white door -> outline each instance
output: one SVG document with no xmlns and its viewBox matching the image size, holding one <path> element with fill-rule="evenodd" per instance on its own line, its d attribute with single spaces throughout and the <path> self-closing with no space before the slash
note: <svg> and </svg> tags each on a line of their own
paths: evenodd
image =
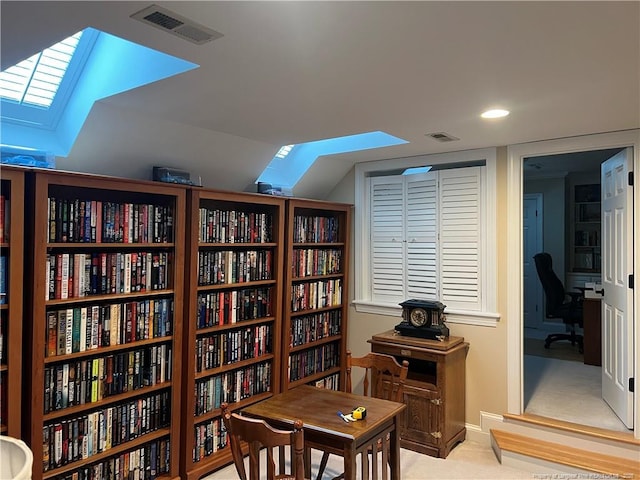
<svg viewBox="0 0 640 480">
<path fill-rule="evenodd" d="M 539 331 L 542 339 L 547 334 L 543 332 L 544 308 L 541 284 L 538 277 L 533 256 L 542 251 L 542 194 L 525 194 L 523 198 L 523 275 L 524 297 L 523 309 L 525 332 L 525 336 L 535 336 Z"/>
<path fill-rule="evenodd" d="M 628 181 L 628 172 L 632 170 L 632 150 L 628 148 L 603 163 L 601 171 L 602 205 L 602 278 L 604 293 L 602 304 L 602 390 L 603 398 L 627 427 L 633 429 L 633 394 L 629 389 L 629 379 L 634 376 L 633 369 L 633 313 L 632 290 L 629 286 L 629 275 L 633 273 L 633 236 L 632 222 L 633 190 Z"/>
</svg>

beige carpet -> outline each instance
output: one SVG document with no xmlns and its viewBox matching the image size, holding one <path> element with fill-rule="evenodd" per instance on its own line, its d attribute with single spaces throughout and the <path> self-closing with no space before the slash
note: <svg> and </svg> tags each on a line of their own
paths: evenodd
<svg viewBox="0 0 640 480">
<path fill-rule="evenodd" d="M 535 478 L 533 473 L 501 465 L 496 458 L 490 447 L 481 445 L 475 442 L 465 441 L 454 448 L 446 459 L 440 459 L 416 453 L 412 451 L 401 449 L 401 474 L 402 480 L 422 480 L 426 479 L 441 480 L 486 480 L 499 479 L 510 480 L 531 479 Z M 231 465 L 203 478 L 203 480 L 237 480 L 238 476 L 233 466 Z M 323 479 L 328 479 L 342 472 L 342 457 L 331 455 Z M 320 454 L 314 451 L 312 458 L 313 467 L 311 472 L 315 474 L 320 458 Z M 263 475 L 262 479 L 267 477 Z"/>
<path fill-rule="evenodd" d="M 601 379 L 601 367 L 583 364 L 583 363 L 529 355 L 524 355 L 524 397 L 525 413 L 530 413 L 565 421 L 617 431 L 630 432 L 613 412 L 602 398 Z"/>
</svg>

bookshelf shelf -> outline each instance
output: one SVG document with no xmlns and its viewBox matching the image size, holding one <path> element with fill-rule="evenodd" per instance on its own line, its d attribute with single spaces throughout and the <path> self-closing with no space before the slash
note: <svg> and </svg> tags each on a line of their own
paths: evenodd
<svg viewBox="0 0 640 480">
<path fill-rule="evenodd" d="M 182 359 L 184 387 L 181 442 L 182 446 L 181 477 L 189 480 L 196 479 L 233 461 L 222 426 L 220 404 L 225 401 L 235 410 L 265 399 L 277 392 L 280 384 L 280 352 L 281 332 L 282 264 L 284 260 L 284 199 L 262 195 L 191 188 L 187 201 L 188 222 L 187 231 L 187 271 L 186 275 L 184 355 Z"/>
<path fill-rule="evenodd" d="M 155 290 L 157 291 L 139 292 L 134 292 L 123 294 L 117 294 L 95 295 L 63 299 L 47 300 L 45 301 L 47 306 L 66 305 L 79 304 L 93 302 L 97 302 L 105 300 L 111 300 L 128 299 L 144 297 L 158 297 L 171 295 L 175 292 L 172 290 Z"/>
<path fill-rule="evenodd" d="M 270 316 L 266 317 L 248 320 L 244 320 L 239 323 L 223 325 L 218 325 L 207 327 L 199 328 L 197 334 L 199 336 L 211 333 L 218 332 L 226 330 L 236 329 L 241 326 L 243 327 L 261 324 L 266 323 L 271 323 L 275 321 L 275 317 Z"/>
<path fill-rule="evenodd" d="M 341 339 L 341 335 L 335 335 L 315 340 L 309 341 L 303 344 L 292 346 L 290 348 L 290 353 L 293 353 L 308 349 L 329 343 L 335 342 Z"/>
<path fill-rule="evenodd" d="M 142 446 L 151 442 L 162 438 L 170 434 L 170 429 L 160 429 L 130 441 L 125 445 L 114 447 L 105 452 L 97 454 L 91 460 L 99 462 L 112 456 L 121 454 L 131 449 Z M 66 478 L 60 476 L 63 475 L 72 473 L 75 471 L 82 468 L 84 462 L 80 461 L 77 461 L 67 465 L 46 471 L 42 479 L 57 478 Z"/>
<path fill-rule="evenodd" d="M 146 249 L 163 249 L 175 247 L 175 244 L 171 242 L 159 243 L 151 243 L 147 242 L 143 243 L 102 242 L 47 242 L 47 249 L 62 249 L 66 250 L 71 249 L 79 251 L 84 249 L 89 250 L 96 250 L 103 251 L 111 249 L 125 249 L 129 250 Z"/>
<path fill-rule="evenodd" d="M 65 408 L 65 409 L 48 413 L 43 415 L 44 422 L 50 422 L 60 418 L 76 415 L 83 412 L 119 403 L 132 398 L 138 397 L 142 394 L 148 395 L 159 392 L 158 391 L 167 389 L 171 387 L 171 382 L 163 382 L 163 383 L 144 388 L 144 391 L 140 390 L 135 390 L 116 395 L 111 396 L 89 403 Z"/>
<path fill-rule="evenodd" d="M 43 361 L 45 365 L 87 357 L 102 357 L 110 353 L 121 352 L 121 351 L 130 350 L 134 348 L 165 343 L 172 341 L 172 336 L 164 336 L 127 343 L 78 352 L 68 354 L 48 356 Z"/>
<path fill-rule="evenodd" d="M 274 354 L 266 354 L 258 357 L 246 360 L 243 360 L 223 365 L 219 367 L 205 370 L 195 374 L 195 378 L 198 380 L 214 376 L 219 374 L 236 370 L 254 364 L 272 360 L 274 359 Z"/>
<path fill-rule="evenodd" d="M 226 284 L 206 285 L 198 286 L 196 290 L 200 292 L 214 290 L 218 290 L 239 289 L 267 285 L 273 285 L 275 282 L 272 280 L 262 280 L 258 281 L 251 281 L 238 283 Z"/>
<path fill-rule="evenodd" d="M 185 251 L 186 191 L 184 187 L 149 182 L 55 171 L 34 170 L 27 172 L 28 249 L 34 252 L 26 261 L 28 311 L 26 317 L 28 348 L 24 364 L 32 372 L 25 388 L 31 400 L 25 405 L 24 428 L 26 440 L 41 462 L 34 462 L 33 480 L 108 478 L 118 471 L 136 476 L 152 470 L 157 478 L 177 478 L 179 473 L 181 377 L 179 360 L 182 355 L 183 268 Z"/>
<path fill-rule="evenodd" d="M 578 184 L 573 187 L 571 235 L 570 250 L 571 272 L 599 274 L 601 267 L 601 193 L 599 184 Z"/>
<path fill-rule="evenodd" d="M 21 439 L 22 435 L 21 419 L 23 406 L 22 387 L 23 374 L 22 363 L 22 348 L 23 328 L 22 324 L 23 310 L 22 286 L 23 282 L 24 234 L 24 205 L 25 179 L 23 170 L 3 165 L 0 180 L 0 295 L 0 358 L 0 433 Z"/>
<path fill-rule="evenodd" d="M 301 385 L 313 383 L 319 380 L 329 377 L 333 375 L 341 375 L 342 371 L 341 367 L 335 367 L 326 370 L 322 372 L 317 373 L 298 380 L 292 381 L 289 384 L 289 389 L 295 388 Z"/>
<path fill-rule="evenodd" d="M 303 384 L 311 384 L 328 388 L 343 390 L 346 352 L 347 313 L 348 309 L 347 295 L 348 291 L 347 277 L 352 205 L 314 200 L 287 199 L 287 263 L 284 268 L 282 392 Z"/>
</svg>

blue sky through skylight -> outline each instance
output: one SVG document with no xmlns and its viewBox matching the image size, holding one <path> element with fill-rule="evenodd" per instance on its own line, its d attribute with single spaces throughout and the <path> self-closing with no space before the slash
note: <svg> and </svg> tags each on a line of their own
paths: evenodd
<svg viewBox="0 0 640 480">
<path fill-rule="evenodd" d="M 291 190 L 316 160 L 320 156 L 337 154 L 408 143 L 407 141 L 380 131 L 345 136 L 293 145 L 286 155 L 280 154 L 286 146 L 282 147 L 256 181 L 286 188 Z"/>
<path fill-rule="evenodd" d="M 57 156 L 67 156 L 94 103 L 101 99 L 196 68 L 196 64 L 174 57 L 91 28 L 87 28 L 82 32 L 82 41 L 89 36 L 92 41 L 80 64 L 74 65 L 80 52 L 79 45 L 62 82 L 67 82 L 67 76 L 73 75 L 74 83 L 62 102 L 58 102 L 63 83 L 59 91 L 55 92 L 49 109 L 44 105 L 35 106 L 18 103 L 17 98 L 8 99 L 8 95 L 2 95 L 2 114 L 0 135 L 4 144 L 34 149 L 51 153 Z M 34 119 L 34 112 L 41 116 L 44 112 L 51 117 Z M 9 74 L 11 67 L 1 74 Z M 144 70 L 138 67 L 145 64 Z"/>
</svg>

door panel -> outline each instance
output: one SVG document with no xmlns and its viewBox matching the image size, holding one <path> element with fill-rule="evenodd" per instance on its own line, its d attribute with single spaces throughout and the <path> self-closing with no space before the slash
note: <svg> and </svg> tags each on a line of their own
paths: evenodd
<svg viewBox="0 0 640 480">
<path fill-rule="evenodd" d="M 629 378 L 633 376 L 633 316 L 632 290 L 628 284 L 629 275 L 633 272 L 633 236 L 632 222 L 633 190 L 628 184 L 628 173 L 631 169 L 632 154 L 629 147 L 603 163 L 601 171 L 602 199 L 602 273 L 604 296 L 602 302 L 602 353 L 602 392 L 603 398 L 627 427 L 633 429 L 633 393 L 629 391 Z"/>
<path fill-rule="evenodd" d="M 541 284 L 537 275 L 533 256 L 543 250 L 542 239 L 542 194 L 525 194 L 523 205 L 523 261 L 524 309 L 523 313 L 525 328 L 535 330 L 543 330 L 544 309 Z M 543 339 L 545 334 L 541 334 Z"/>
</svg>

